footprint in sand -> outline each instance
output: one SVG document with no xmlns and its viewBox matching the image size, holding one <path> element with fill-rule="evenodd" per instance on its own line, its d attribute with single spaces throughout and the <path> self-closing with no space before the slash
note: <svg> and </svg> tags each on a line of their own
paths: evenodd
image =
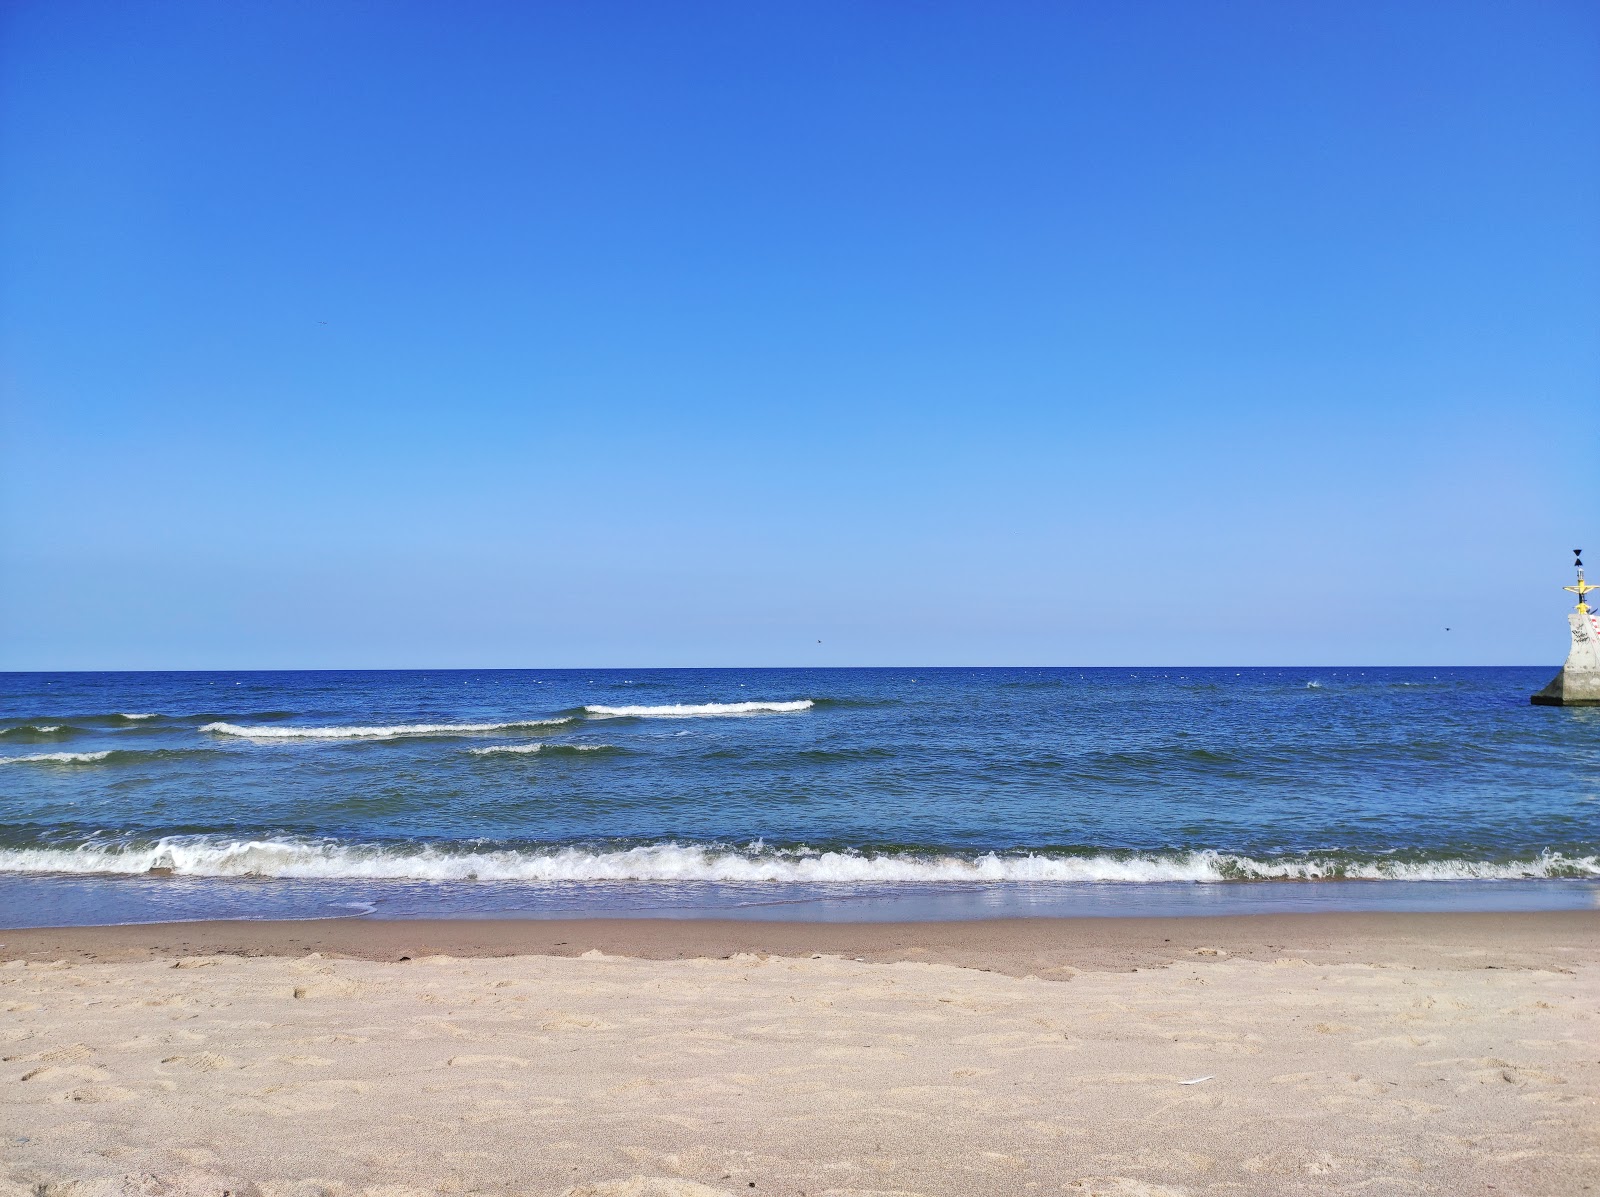
<svg viewBox="0 0 1600 1197">
<path fill-rule="evenodd" d="M 1546 1084 L 1563 1085 L 1567 1083 L 1566 1078 L 1536 1069 L 1497 1062 L 1488 1067 L 1472 1071 L 1466 1074 L 1471 1078 L 1482 1083 L 1502 1082 L 1520 1086 L 1531 1084 Z"/>
<path fill-rule="evenodd" d="M 94 1054 L 93 1050 L 83 1043 L 76 1043 L 68 1046 L 41 1053 L 37 1058 L 45 1062 L 71 1062 L 85 1060 Z"/>
<path fill-rule="evenodd" d="M 342 978 L 334 977 L 323 981 L 294 987 L 292 993 L 294 999 L 351 997 L 362 993 L 366 987 L 357 982 Z"/>
<path fill-rule="evenodd" d="M 235 1067 L 235 1062 L 226 1056 L 209 1052 L 203 1052 L 193 1055 L 174 1055 L 161 1060 L 161 1064 L 177 1064 L 199 1072 L 209 1072 Z"/>
<path fill-rule="evenodd" d="M 1387 1050 L 1396 1049 L 1402 1050 L 1435 1047 L 1441 1042 L 1437 1037 L 1414 1035 L 1396 1035 L 1392 1036 L 1382 1036 L 1358 1041 L 1355 1046 L 1365 1049 Z"/>
<path fill-rule="evenodd" d="M 89 1104 L 113 1103 L 136 1100 L 140 1095 L 133 1090 L 117 1086 L 90 1086 L 69 1091 L 52 1100 L 56 1101 Z"/>
<path fill-rule="evenodd" d="M 48 1083 L 58 1083 L 76 1080 L 95 1081 L 106 1079 L 111 1074 L 103 1067 L 76 1065 L 68 1066 L 46 1065 L 34 1069 L 21 1076 L 20 1080 L 24 1082 L 42 1081 Z"/>
</svg>

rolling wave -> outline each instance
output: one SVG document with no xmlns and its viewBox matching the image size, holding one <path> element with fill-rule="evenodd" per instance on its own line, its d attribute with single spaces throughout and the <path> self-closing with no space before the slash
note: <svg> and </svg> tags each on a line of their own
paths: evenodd
<svg viewBox="0 0 1600 1197">
<path fill-rule="evenodd" d="M 437 737 L 511 731 L 523 728 L 560 725 L 573 722 L 571 718 L 552 718 L 476 724 L 469 723 L 315 727 L 295 726 L 249 726 L 223 722 L 208 723 L 198 728 L 202 732 L 255 739 L 381 739 L 405 737 Z"/>
<path fill-rule="evenodd" d="M 27 734 L 52 729 L 53 734 L 78 734 L 109 731 L 121 734 L 144 733 L 161 733 L 219 720 L 252 719 L 268 720 L 290 718 L 296 712 L 283 710 L 269 711 L 243 711 L 235 710 L 172 714 L 129 712 L 81 712 L 74 714 L 63 714 L 16 716 L 26 721 L 0 730 L 0 736 Z"/>
<path fill-rule="evenodd" d="M 544 847 L 494 850 L 342 843 L 338 841 L 277 838 L 252 839 L 203 836 L 168 836 L 145 844 L 91 840 L 75 845 L 0 848 L 0 872 L 138 875 L 157 869 L 181 876 L 445 881 L 806 883 L 817 884 L 1068 882 L 1131 883 L 1273 880 L 1349 880 L 1440 881 L 1600 877 L 1600 856 L 1570 857 L 1550 852 L 1530 859 L 1491 861 L 1452 858 L 1410 861 L 1300 857 L 1264 860 L 1216 851 L 1066 855 L 1035 853 L 989 853 L 967 856 L 897 852 L 869 853 L 662 843 L 626 848 Z"/>
<path fill-rule="evenodd" d="M 678 717 L 733 716 L 767 713 L 786 713 L 806 710 L 814 705 L 813 700 L 804 699 L 792 701 L 765 702 L 755 701 L 731 703 L 675 704 L 648 706 L 616 706 L 588 705 L 583 708 L 587 714 L 605 717 Z"/>
<path fill-rule="evenodd" d="M 30 723 L 0 728 L 0 737 L 26 739 L 41 737 L 55 737 L 76 734 L 80 729 L 64 723 Z"/>
<path fill-rule="evenodd" d="M 172 716 L 174 720 L 186 723 L 203 723 L 241 719 L 274 720 L 291 718 L 298 712 L 290 710 L 243 711 L 210 711 L 192 712 L 182 716 Z"/>
</svg>

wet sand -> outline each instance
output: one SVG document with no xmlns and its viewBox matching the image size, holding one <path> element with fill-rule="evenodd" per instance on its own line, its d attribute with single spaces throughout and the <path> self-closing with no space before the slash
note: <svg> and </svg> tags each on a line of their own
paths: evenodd
<svg viewBox="0 0 1600 1197">
<path fill-rule="evenodd" d="M 0 930 L 0 960 L 124 960 L 195 955 L 296 956 L 317 952 L 329 957 L 374 960 L 440 955 L 472 958 L 514 955 L 577 956 L 590 950 L 645 959 L 719 958 L 739 953 L 792 956 L 837 955 L 881 963 L 904 961 L 945 964 L 1022 976 L 1061 965 L 1090 970 L 1149 968 L 1192 958 L 1197 950 L 1219 949 L 1232 958 L 1270 961 L 1287 952 L 1325 962 L 1420 963 L 1456 968 L 1490 950 L 1501 968 L 1559 964 L 1572 953 L 1600 953 L 1600 911 L 1541 911 L 1506 913 L 1348 913 L 1137 918 L 1044 918 L 896 923 L 818 923 L 701 919 L 569 919 L 393 920 L 344 919 L 210 922 Z"/>
</svg>

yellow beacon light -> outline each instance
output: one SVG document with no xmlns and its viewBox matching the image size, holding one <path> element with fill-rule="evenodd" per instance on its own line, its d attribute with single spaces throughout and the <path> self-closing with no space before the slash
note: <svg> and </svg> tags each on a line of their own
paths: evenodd
<svg viewBox="0 0 1600 1197">
<path fill-rule="evenodd" d="M 1577 594 L 1578 598 L 1576 609 L 1584 613 L 1589 613 L 1591 609 L 1585 601 L 1586 594 L 1600 588 L 1600 586 L 1588 584 L 1585 579 L 1581 557 L 1581 549 L 1575 549 L 1574 552 L 1577 575 L 1577 585 L 1565 586 L 1564 590 Z"/>
</svg>

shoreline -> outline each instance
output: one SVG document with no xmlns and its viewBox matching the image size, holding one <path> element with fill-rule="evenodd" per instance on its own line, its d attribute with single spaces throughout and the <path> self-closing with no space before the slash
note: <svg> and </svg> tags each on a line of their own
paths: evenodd
<svg viewBox="0 0 1600 1197">
<path fill-rule="evenodd" d="M 1131 971 L 1199 960 L 1273 960 L 1289 955 L 1315 962 L 1442 968 L 1560 968 L 1571 959 L 1600 957 L 1600 910 L 1554 910 L 1493 913 L 1328 912 L 1109 917 L 1032 917 L 979 920 L 845 923 L 663 918 L 538 918 L 238 920 L 0 929 L 0 961 L 137 961 L 205 956 L 302 957 L 315 953 L 328 958 L 394 962 L 425 958 L 578 957 L 588 952 L 646 960 L 711 959 L 734 957 L 838 957 L 872 963 L 921 962 L 1024 976 L 1076 971 Z"/>
</svg>

